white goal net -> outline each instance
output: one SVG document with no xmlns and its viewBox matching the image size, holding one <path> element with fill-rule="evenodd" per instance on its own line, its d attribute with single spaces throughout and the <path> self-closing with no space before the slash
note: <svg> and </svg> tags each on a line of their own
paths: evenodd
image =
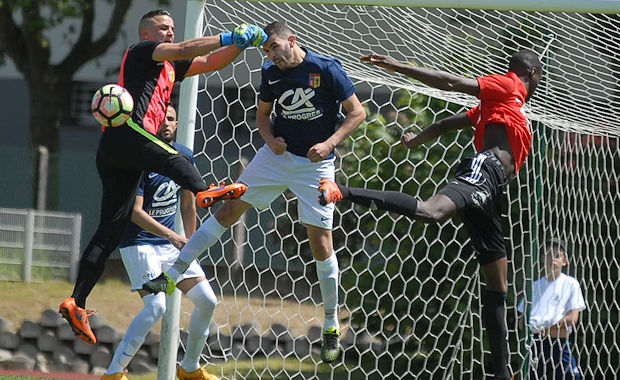
<svg viewBox="0 0 620 380">
<path fill-rule="evenodd" d="M 616 256 L 619 237 L 620 109 L 620 16 L 603 14 L 535 12 L 223 1 L 206 1 L 204 8 L 204 35 L 214 35 L 247 21 L 262 26 L 278 19 L 287 23 L 296 33 L 301 44 L 318 53 L 338 58 L 357 86 L 357 94 L 367 110 L 367 120 L 337 151 L 337 180 L 352 186 L 402 191 L 426 200 L 444 185 L 461 158 L 474 152 L 471 129 L 448 135 L 411 152 L 399 146 L 399 138 L 407 128 L 417 129 L 477 104 L 476 98 L 433 90 L 408 78 L 359 63 L 359 56 L 372 52 L 390 55 L 396 59 L 472 77 L 506 72 L 508 57 L 521 47 L 543 53 L 544 79 L 525 111 L 533 122 L 534 140 L 532 151 L 518 177 L 509 184 L 509 208 L 506 212 L 504 229 L 509 256 L 508 322 L 512 369 L 516 374 L 531 364 L 530 331 L 517 329 L 516 304 L 524 297 L 529 308 L 532 282 L 545 272 L 539 257 L 544 240 L 559 237 L 567 242 L 569 263 L 564 272 L 578 279 L 587 305 L 571 338 L 574 355 L 585 378 L 615 378 L 620 360 L 617 290 L 620 265 Z M 480 292 L 483 282 L 466 233 L 457 220 L 437 225 L 424 225 L 396 215 L 354 207 L 348 201 L 338 205 L 335 218 L 334 239 L 341 270 L 341 323 L 345 352 L 342 361 L 334 365 L 322 364 L 317 352 L 323 313 L 314 264 L 303 226 L 297 220 L 295 198 L 286 193 L 264 211 L 251 210 L 202 259 L 220 301 L 204 355 L 214 372 L 226 378 L 329 379 L 480 379 L 490 372 L 489 354 L 480 314 Z M 247 49 L 231 66 L 200 78 L 194 147 L 198 167 L 207 182 L 234 181 L 263 142 L 254 123 L 261 65 L 266 57 L 260 49 Z M 186 325 L 189 316 L 186 312 L 181 323 Z"/>
</svg>

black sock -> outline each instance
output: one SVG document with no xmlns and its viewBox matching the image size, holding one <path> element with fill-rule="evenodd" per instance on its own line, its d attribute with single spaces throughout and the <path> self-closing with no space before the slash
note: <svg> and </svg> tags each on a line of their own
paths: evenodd
<svg viewBox="0 0 620 380">
<path fill-rule="evenodd" d="M 86 308 L 86 299 L 103 273 L 104 269 L 104 264 L 96 264 L 84 261 L 80 263 L 78 275 L 72 296 L 75 300 L 77 307 Z"/>
<path fill-rule="evenodd" d="M 493 369 L 497 378 L 502 379 L 511 379 L 508 366 L 509 353 L 505 311 L 506 312 L 505 304 L 507 292 L 500 292 L 484 289 L 482 293 L 482 321 L 487 332 L 491 354 Z"/>
<path fill-rule="evenodd" d="M 343 195 L 343 199 L 347 199 L 354 203 L 362 205 L 370 208 L 375 207 L 379 209 L 393 212 L 413 218 L 415 218 L 417 208 L 418 200 L 414 197 L 400 192 L 390 191 L 371 190 L 352 187 L 347 187 L 338 185 Z"/>
<path fill-rule="evenodd" d="M 85 308 L 86 299 L 102 275 L 105 267 L 105 262 L 112 252 L 112 249 L 106 249 L 104 244 L 100 244 L 95 236 L 91 241 L 82 255 L 79 264 L 77 277 L 74 289 L 72 294 L 78 307 Z"/>
</svg>

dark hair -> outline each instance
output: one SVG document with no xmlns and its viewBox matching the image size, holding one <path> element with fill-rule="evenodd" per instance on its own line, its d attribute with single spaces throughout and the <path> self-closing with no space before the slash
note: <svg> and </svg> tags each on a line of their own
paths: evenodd
<svg viewBox="0 0 620 380">
<path fill-rule="evenodd" d="M 566 247 L 564 241 L 561 240 L 556 238 L 553 238 L 546 241 L 545 245 L 547 248 L 556 247 L 562 251 L 566 256 Z"/>
<path fill-rule="evenodd" d="M 509 63 L 509 71 L 514 72 L 519 76 L 523 76 L 529 74 L 532 68 L 536 68 L 540 71 L 542 71 L 542 64 L 535 52 L 531 50 L 527 49 L 522 49 L 511 56 Z"/>
<path fill-rule="evenodd" d="M 275 34 L 282 37 L 287 37 L 294 34 L 293 30 L 287 25 L 283 22 L 279 21 L 275 21 L 265 26 L 264 30 L 268 37 L 272 34 Z"/>
<path fill-rule="evenodd" d="M 169 11 L 162 9 L 155 9 L 157 10 L 152 10 L 143 15 L 140 21 L 140 25 L 144 20 L 151 19 L 158 16 L 167 16 L 171 17 L 171 15 Z"/>
</svg>

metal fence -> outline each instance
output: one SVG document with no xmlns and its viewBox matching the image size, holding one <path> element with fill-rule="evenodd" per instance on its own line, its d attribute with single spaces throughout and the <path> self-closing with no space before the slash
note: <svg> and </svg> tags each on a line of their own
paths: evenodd
<svg viewBox="0 0 620 380">
<path fill-rule="evenodd" d="M 23 281 L 67 280 L 74 282 L 77 274 L 77 266 L 79 257 L 82 216 L 78 213 L 68 213 L 6 208 L 0 208 L 0 280 Z"/>
</svg>

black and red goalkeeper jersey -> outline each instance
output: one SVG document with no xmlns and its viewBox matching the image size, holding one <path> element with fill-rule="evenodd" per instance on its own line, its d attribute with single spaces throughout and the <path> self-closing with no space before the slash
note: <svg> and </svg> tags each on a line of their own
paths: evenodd
<svg viewBox="0 0 620 380">
<path fill-rule="evenodd" d="M 156 134 L 159 127 L 165 119 L 166 109 L 169 104 L 173 86 L 177 79 L 182 81 L 191 64 L 192 60 L 182 60 L 158 62 L 152 59 L 153 50 L 162 42 L 144 40 L 128 48 L 123 58 L 118 84 L 126 88 L 132 96 L 134 101 L 134 110 L 132 116 L 132 120 L 152 134 Z"/>
</svg>

